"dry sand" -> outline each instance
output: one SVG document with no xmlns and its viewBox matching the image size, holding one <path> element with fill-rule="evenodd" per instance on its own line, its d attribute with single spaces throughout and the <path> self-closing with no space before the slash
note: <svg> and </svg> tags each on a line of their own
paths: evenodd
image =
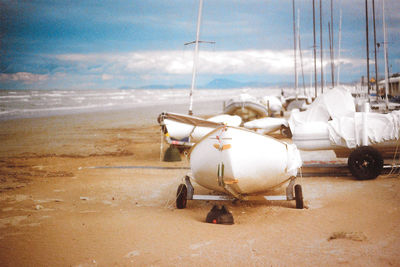
<svg viewBox="0 0 400 267">
<path fill-rule="evenodd" d="M 189 201 L 187 209 L 177 210 L 174 205 L 176 189 L 187 169 L 162 170 L 158 169 L 106 168 L 97 169 L 89 168 L 95 166 L 164 166 L 187 167 L 188 161 L 173 163 L 160 162 L 160 136 L 156 118 L 162 107 L 154 108 L 17 120 L 0 122 L 0 266 L 231 266 L 400 266 L 400 208 L 400 182 L 398 176 L 381 176 L 371 181 L 357 181 L 350 177 L 305 177 L 300 180 L 307 209 L 296 210 L 294 202 L 253 202 L 225 203 L 234 216 L 235 225 L 217 225 L 204 223 L 205 218 L 213 203 Z M 310 160 L 330 160 L 332 154 L 319 152 L 305 155 Z M 195 191 L 205 193 L 209 192 L 195 185 Z"/>
</svg>

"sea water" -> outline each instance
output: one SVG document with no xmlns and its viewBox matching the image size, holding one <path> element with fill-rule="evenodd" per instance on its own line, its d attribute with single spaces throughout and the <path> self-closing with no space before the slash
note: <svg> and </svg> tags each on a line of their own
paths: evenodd
<svg viewBox="0 0 400 267">
<path fill-rule="evenodd" d="M 161 105 L 173 107 L 175 105 L 189 103 L 189 89 L 132 89 L 130 90 L 0 90 L 0 120 L 6 120 L 20 118 L 43 117 L 56 115 L 80 113 L 108 110 L 136 108 Z M 252 88 L 250 89 L 200 89 L 194 91 L 194 103 L 202 103 L 210 101 L 221 101 L 221 110 L 223 101 L 226 101 L 233 97 L 243 93 L 249 94 L 255 97 L 262 97 L 268 95 L 280 95 L 280 89 L 274 88 Z"/>
</svg>

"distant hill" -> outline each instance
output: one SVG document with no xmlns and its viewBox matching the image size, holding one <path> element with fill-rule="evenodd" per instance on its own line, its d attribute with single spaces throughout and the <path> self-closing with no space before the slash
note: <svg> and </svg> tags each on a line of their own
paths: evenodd
<svg viewBox="0 0 400 267">
<path fill-rule="evenodd" d="M 222 89 L 239 88 L 244 87 L 244 83 L 226 79 L 214 79 L 206 85 L 200 88 L 215 89 Z"/>
</svg>

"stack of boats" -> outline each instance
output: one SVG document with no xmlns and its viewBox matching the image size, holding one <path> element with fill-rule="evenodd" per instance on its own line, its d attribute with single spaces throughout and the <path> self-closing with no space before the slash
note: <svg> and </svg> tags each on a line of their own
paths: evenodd
<svg viewBox="0 0 400 267">
<path fill-rule="evenodd" d="M 268 105 L 263 105 L 264 109 L 255 107 L 262 106 L 262 101 L 255 102 L 253 98 L 241 95 L 236 102 L 232 98 L 225 106 L 225 111 L 231 111 L 232 115 L 227 114 L 213 117 L 207 120 L 185 115 L 166 113 L 160 115 L 159 121 L 168 137 L 177 142 L 182 142 L 176 140 L 184 140 L 184 144 L 191 146 L 200 141 L 213 130 L 223 125 L 246 128 L 262 134 L 267 134 L 283 128 L 290 129 L 293 143 L 301 150 L 332 150 L 336 153 L 337 157 L 348 158 L 349 167 L 353 175 L 361 179 L 369 179 L 374 178 L 381 172 L 383 165 L 383 159 L 392 158 L 397 150 L 400 128 L 400 111 L 395 111 L 385 114 L 369 112 L 368 104 L 366 103 L 362 112 L 357 112 L 354 98 L 346 88 L 336 87 L 318 96 L 312 104 L 305 111 L 293 110 L 288 120 L 281 117 L 269 117 L 267 107 L 271 108 L 276 103 L 266 97 Z M 368 154 L 363 147 L 368 147 Z M 365 157 L 355 155 L 363 154 Z"/>
<path fill-rule="evenodd" d="M 210 199 L 209 196 L 202 197 L 194 194 L 190 179 L 195 179 L 198 184 L 209 189 L 225 193 L 233 199 L 249 199 L 250 196 L 264 193 L 287 184 L 286 195 L 275 199 L 296 200 L 296 207 L 303 207 L 301 186 L 294 183 L 298 170 L 303 165 L 299 150 L 333 150 L 338 157 L 348 157 L 348 165 L 351 172 L 357 179 L 373 179 L 382 172 L 384 158 L 392 158 L 398 150 L 398 141 L 400 137 L 400 111 L 383 114 L 369 112 L 369 105 L 365 103 L 363 112 L 357 112 L 354 98 L 347 89 L 338 87 L 330 90 L 316 98 L 306 111 L 293 110 L 289 119 L 270 117 L 263 113 L 261 118 L 257 118 L 255 105 L 247 105 L 247 101 L 235 106 L 234 115 L 224 114 L 205 119 L 192 116 L 172 113 L 162 113 L 158 118 L 169 144 L 191 147 L 189 155 L 192 177 L 187 176 L 184 184 L 180 185 L 177 192 L 177 208 L 185 208 L 187 199 Z M 265 135 L 283 126 L 288 127 L 292 135 L 292 144 Z M 250 112 L 237 111 L 252 108 L 254 120 L 248 121 Z M 228 103 L 229 110 L 234 110 L 233 101 Z M 248 99 L 241 96 L 241 100 Z"/>
</svg>

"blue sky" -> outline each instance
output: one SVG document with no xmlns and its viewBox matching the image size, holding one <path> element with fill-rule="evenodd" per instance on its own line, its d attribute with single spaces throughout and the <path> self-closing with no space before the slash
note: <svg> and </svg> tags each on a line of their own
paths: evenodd
<svg viewBox="0 0 400 267">
<path fill-rule="evenodd" d="M 103 0 L 67 1 L 33 0 L 29 1 L 11 0 L 0 0 L 0 89 L 111 89 L 159 84 L 170 86 L 178 84 L 190 84 L 194 47 L 183 44 L 195 40 L 198 5 L 198 0 L 153 0 L 143 1 Z M 216 44 L 201 44 L 198 74 L 198 85 L 206 84 L 214 79 L 228 79 L 243 82 L 294 83 L 292 1 L 266 0 L 204 0 L 200 40 L 216 41 Z M 340 80 L 344 82 L 358 81 L 362 75 L 366 75 L 365 22 L 365 0 L 333 0 L 334 12 L 334 38 L 335 56 L 338 57 L 339 14 L 342 9 L 341 75 Z M 308 85 L 313 69 L 312 0 L 296 0 L 296 15 L 300 14 L 300 31 L 305 77 Z M 385 0 L 390 72 L 400 72 L 400 0 Z M 323 15 L 324 58 L 326 78 L 330 80 L 328 30 L 330 0 L 322 0 Z M 377 38 L 379 43 L 383 43 L 382 18 L 382 0 L 375 0 L 377 21 Z M 316 0 L 317 22 L 317 56 L 319 61 L 319 0 Z M 380 75 L 383 75 L 383 50 L 381 46 L 378 52 Z M 373 59 L 372 14 L 370 20 L 370 55 Z M 370 13 L 373 3 L 369 0 Z M 375 74 L 371 64 L 371 75 Z"/>
</svg>

